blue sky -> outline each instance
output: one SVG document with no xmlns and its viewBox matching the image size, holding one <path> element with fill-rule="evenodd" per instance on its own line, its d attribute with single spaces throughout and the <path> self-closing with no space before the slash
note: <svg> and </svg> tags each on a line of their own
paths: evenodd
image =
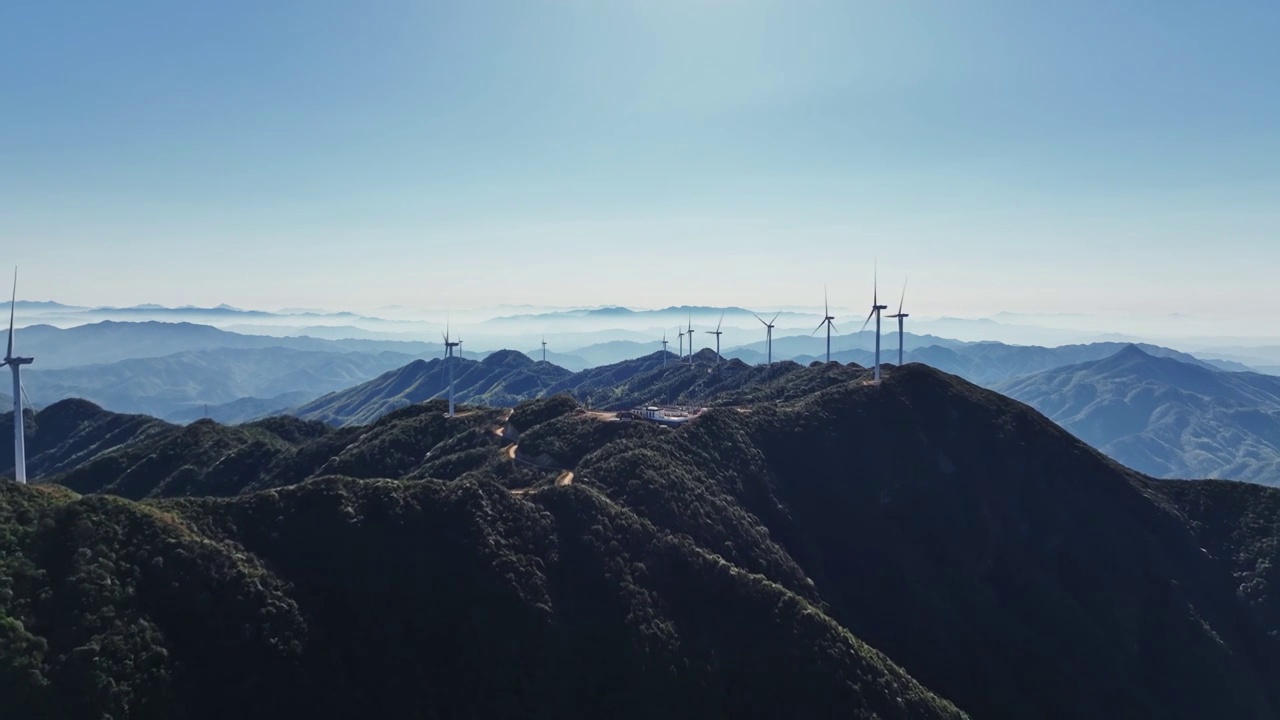
<svg viewBox="0 0 1280 720">
<path fill-rule="evenodd" d="M 1223 313 L 1227 304 L 1263 316 L 1280 313 L 1274 278 L 1280 251 L 1280 2 L 1125 2 L 714 0 L 439 2 L 43 2 L 12 0 L 0 8 L 0 261 L 23 265 L 25 297 L 89 304 L 167 303 L 366 308 L 392 304 L 729 304 L 759 307 L 820 301 L 824 281 L 838 305 L 865 305 L 874 256 L 892 295 L 907 274 L 916 311 L 932 315 L 1031 312 Z"/>
</svg>

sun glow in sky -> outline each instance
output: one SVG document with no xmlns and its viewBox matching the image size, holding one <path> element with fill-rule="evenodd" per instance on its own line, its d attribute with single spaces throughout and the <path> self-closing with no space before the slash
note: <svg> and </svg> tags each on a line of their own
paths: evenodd
<svg viewBox="0 0 1280 720">
<path fill-rule="evenodd" d="M 841 305 L 865 305 L 874 257 L 891 296 L 909 274 L 916 311 L 933 315 L 979 315 L 999 312 L 1241 313 L 1274 317 L 1280 310 L 1280 42 L 1280 3 L 975 1 L 960 3 L 819 0 L 352 2 L 19 2 L 0 7 L 0 260 L 23 266 L 23 297 L 94 305 L 143 303 L 364 309 L 386 305 L 601 304 L 728 304 L 755 307 L 819 303 L 824 282 Z"/>
</svg>

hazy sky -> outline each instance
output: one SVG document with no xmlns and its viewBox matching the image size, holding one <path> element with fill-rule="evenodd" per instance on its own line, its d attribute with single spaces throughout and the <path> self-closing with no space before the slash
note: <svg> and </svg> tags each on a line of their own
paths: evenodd
<svg viewBox="0 0 1280 720">
<path fill-rule="evenodd" d="M 6 0 L 0 17 L 0 263 L 23 265 L 23 297 L 89 304 L 182 303 L 366 308 L 390 304 L 733 304 L 755 307 L 820 302 L 824 281 L 840 305 L 866 304 L 875 255 L 889 296 L 911 275 L 910 301 L 919 314 L 977 315 L 1002 310 L 1168 312 L 1280 314 L 1280 2 L 1101 1 L 695 0 L 175 2 Z"/>
</svg>

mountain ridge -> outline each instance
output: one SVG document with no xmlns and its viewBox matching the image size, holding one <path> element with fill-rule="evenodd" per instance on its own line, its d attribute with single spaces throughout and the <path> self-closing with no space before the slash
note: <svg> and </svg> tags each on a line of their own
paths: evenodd
<svg viewBox="0 0 1280 720">
<path fill-rule="evenodd" d="M 1254 373 L 1221 372 L 1169 358 L 1156 357 L 1131 344 L 1107 358 L 1046 371 L 997 385 L 998 390 L 1034 406 L 1088 442 L 1130 466 L 1158 477 L 1225 477 L 1280 485 L 1280 378 Z"/>
</svg>

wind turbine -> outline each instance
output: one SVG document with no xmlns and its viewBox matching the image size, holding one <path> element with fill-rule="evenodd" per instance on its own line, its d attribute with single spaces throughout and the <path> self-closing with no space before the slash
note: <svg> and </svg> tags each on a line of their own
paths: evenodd
<svg viewBox="0 0 1280 720">
<path fill-rule="evenodd" d="M 547 343 L 544 336 L 541 341 L 542 349 L 542 360 L 545 365 L 546 362 L 546 349 Z"/>
<path fill-rule="evenodd" d="M 718 323 L 715 331 L 707 331 L 711 334 L 715 335 L 716 339 L 716 365 L 720 365 L 720 337 L 722 333 L 721 329 L 724 313 L 722 310 L 722 315 Z"/>
<path fill-rule="evenodd" d="M 881 328 L 881 316 L 880 311 L 888 308 L 878 304 L 878 269 L 873 273 L 873 305 L 867 319 L 864 323 L 862 330 L 865 330 L 873 315 L 876 320 L 876 325 L 874 379 L 878 383 L 881 377 L 880 360 Z"/>
<path fill-rule="evenodd" d="M 770 321 L 766 322 L 758 315 L 754 315 L 766 328 L 767 351 L 768 357 L 767 364 L 771 365 L 772 361 L 771 347 L 772 341 L 772 331 L 775 327 L 774 323 L 780 314 L 780 310 Z"/>
<path fill-rule="evenodd" d="M 663 349 L 663 359 L 664 361 L 663 366 L 665 367 L 667 363 L 667 346 L 669 343 L 664 330 L 664 334 L 661 342 Z"/>
<path fill-rule="evenodd" d="M 903 312 L 903 302 L 905 298 L 906 281 L 904 279 L 904 286 L 898 312 L 896 314 L 888 316 L 892 319 L 897 319 L 899 333 L 899 343 L 898 366 L 900 367 L 903 363 L 903 354 L 904 320 L 910 315 Z"/>
<path fill-rule="evenodd" d="M 680 362 L 683 362 L 684 356 L 683 342 L 685 333 L 682 329 L 678 328 L 679 350 L 679 354 Z"/>
<path fill-rule="evenodd" d="M 449 384 L 448 389 L 448 417 L 454 417 L 455 411 L 454 378 L 454 363 L 449 361 L 453 355 L 453 348 L 459 348 L 459 355 L 461 342 L 460 339 L 456 341 L 451 341 L 447 323 L 446 330 L 443 334 L 446 352 L 446 357 L 445 361 L 448 365 Z"/>
<path fill-rule="evenodd" d="M 17 269 L 15 266 L 13 293 L 11 304 L 11 317 L 6 355 L 0 367 L 9 366 L 11 370 L 13 379 L 15 450 L 14 461 L 15 480 L 19 483 L 26 484 L 24 423 L 22 401 L 22 386 L 20 376 L 20 366 L 34 363 L 32 358 L 18 357 L 14 355 L 14 323 L 16 304 Z"/>
<path fill-rule="evenodd" d="M 691 323 L 691 312 L 689 318 L 689 323 L 687 333 L 689 337 L 689 362 L 692 367 L 693 364 L 693 357 L 694 353 L 692 336 L 694 332 Z"/>
<path fill-rule="evenodd" d="M 831 333 L 834 327 L 833 324 L 834 317 L 829 315 L 829 304 L 827 300 L 827 293 L 824 285 L 824 318 L 817 328 L 810 334 L 813 335 L 825 325 L 827 330 L 826 345 L 826 362 L 830 363 L 830 349 Z"/>
</svg>

